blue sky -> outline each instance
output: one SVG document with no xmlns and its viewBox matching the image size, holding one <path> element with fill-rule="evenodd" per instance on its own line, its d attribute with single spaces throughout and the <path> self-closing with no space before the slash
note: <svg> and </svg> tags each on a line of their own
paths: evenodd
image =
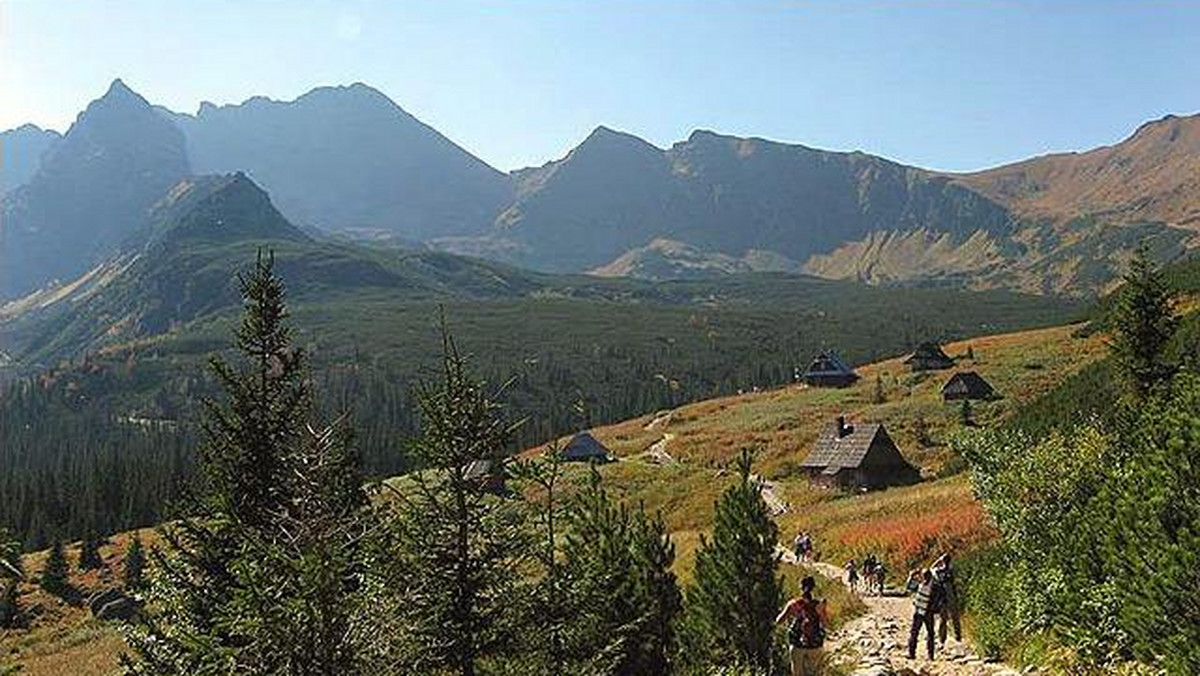
<svg viewBox="0 0 1200 676">
<path fill-rule="evenodd" d="M 256 94 L 289 100 L 317 85 L 362 81 L 381 89 L 403 107 L 499 169 L 513 169 L 560 157 L 600 123 L 630 132 L 665 147 L 698 127 L 840 150 L 860 149 L 916 165 L 966 171 L 1050 151 L 1082 149 L 1117 141 L 1149 118 L 1200 112 L 1200 2 L 1053 1 L 737 2 L 721 0 L 483 1 L 243 0 L 0 0 L 0 129 L 30 121 L 61 130 L 117 76 L 155 103 L 193 113 L 201 100 L 235 103 Z"/>
</svg>

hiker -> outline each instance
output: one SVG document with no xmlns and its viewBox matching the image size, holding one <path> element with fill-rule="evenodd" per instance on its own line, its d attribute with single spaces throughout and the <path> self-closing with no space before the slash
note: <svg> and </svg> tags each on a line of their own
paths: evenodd
<svg viewBox="0 0 1200 676">
<path fill-rule="evenodd" d="M 814 598 L 815 581 L 812 576 L 807 576 L 801 580 L 801 596 L 788 602 L 775 621 L 777 625 L 787 620 L 791 621 L 788 631 L 789 654 L 792 676 L 817 676 L 821 671 L 821 650 L 825 637 L 828 620 L 825 602 Z"/>
<path fill-rule="evenodd" d="M 876 561 L 873 567 L 873 580 L 875 584 L 876 592 L 878 596 L 884 596 L 884 589 L 886 573 L 886 569 L 881 561 Z"/>
<path fill-rule="evenodd" d="M 813 547 L 811 534 L 805 532 L 802 542 L 802 550 L 805 562 L 807 563 L 811 562 L 813 558 L 812 555 Z"/>
<path fill-rule="evenodd" d="M 933 567 L 934 581 L 941 586 L 944 599 L 939 615 L 938 630 L 940 644 L 944 647 L 947 639 L 947 625 L 952 623 L 956 642 L 961 642 L 961 608 L 954 577 L 950 554 L 945 552 L 935 563 Z"/>
<path fill-rule="evenodd" d="M 854 559 L 851 559 L 846 563 L 845 568 L 847 575 L 847 583 L 850 589 L 853 593 L 857 593 L 857 591 L 859 576 L 857 566 Z"/>
<path fill-rule="evenodd" d="M 797 565 L 802 561 L 802 555 L 803 541 L 805 534 L 803 531 L 799 531 L 796 535 L 793 541 L 793 552 Z"/>
<path fill-rule="evenodd" d="M 927 569 L 922 572 L 911 571 L 905 585 L 913 594 L 913 607 L 914 611 L 908 644 L 908 659 L 915 659 L 917 644 L 923 626 L 926 632 L 926 641 L 929 659 L 934 660 L 934 617 L 943 603 L 941 585 L 935 585 L 932 572 Z"/>
</svg>

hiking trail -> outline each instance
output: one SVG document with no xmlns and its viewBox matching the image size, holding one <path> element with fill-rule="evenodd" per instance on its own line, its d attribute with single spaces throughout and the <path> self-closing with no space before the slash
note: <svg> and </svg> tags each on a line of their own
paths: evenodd
<svg viewBox="0 0 1200 676">
<path fill-rule="evenodd" d="M 868 609 L 866 614 L 854 619 L 829 635 L 825 644 L 826 653 L 835 661 L 853 668 L 851 676 L 1023 676 L 1021 672 L 1000 663 L 987 662 L 975 653 L 967 641 L 957 642 L 951 634 L 944 647 L 938 645 L 933 662 L 924 656 L 924 633 L 918 645 L 918 659 L 907 659 L 907 642 L 912 619 L 912 599 L 898 590 L 888 587 L 884 596 L 859 596 Z M 846 583 L 842 568 L 826 563 L 818 562 L 805 565 L 828 577 Z M 796 564 L 795 557 L 788 551 L 784 556 L 784 563 Z M 1032 669 L 1026 669 L 1025 674 L 1037 673 Z"/>
</svg>

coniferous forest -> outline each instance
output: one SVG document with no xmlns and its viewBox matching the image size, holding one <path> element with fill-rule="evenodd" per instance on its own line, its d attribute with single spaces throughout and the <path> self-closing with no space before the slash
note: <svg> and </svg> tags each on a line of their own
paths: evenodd
<svg viewBox="0 0 1200 676">
<path fill-rule="evenodd" d="M 739 467 L 740 480 L 720 499 L 721 524 L 700 550 L 703 572 L 685 595 L 671 570 L 675 550 L 659 517 L 610 498 L 595 472 L 583 485 L 563 486 L 558 455 L 506 462 L 514 427 L 446 333 L 441 373 L 419 389 L 420 434 L 410 451 L 423 468 L 401 483 L 364 484 L 352 431 L 344 417 L 319 414 L 304 352 L 293 346 L 281 286 L 267 257 L 242 281 L 248 308 L 236 338 L 240 357 L 211 363 L 224 394 L 208 404 L 196 475 L 179 519 L 160 528 L 161 545 L 153 550 L 142 596 L 143 612 L 129 625 L 124 668 L 130 674 L 259 673 L 263 674 L 518 673 L 638 674 L 709 669 L 715 665 L 773 671 L 783 665 L 782 650 L 771 629 L 780 598 L 773 526 L 746 454 Z M 502 490 L 472 469 L 481 462 L 509 480 Z M 762 589 L 747 606 L 741 593 L 747 583 Z M 747 626 L 727 621 L 730 612 L 752 619 Z"/>
</svg>

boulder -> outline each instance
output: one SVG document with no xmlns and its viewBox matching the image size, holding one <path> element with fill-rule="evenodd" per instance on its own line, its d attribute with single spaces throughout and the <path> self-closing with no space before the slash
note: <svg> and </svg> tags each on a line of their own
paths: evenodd
<svg viewBox="0 0 1200 676">
<path fill-rule="evenodd" d="M 99 612 L 106 604 L 126 597 L 126 594 L 121 590 L 117 588 L 108 588 L 93 593 L 88 599 L 88 607 L 93 616 L 97 616 Z"/>
<path fill-rule="evenodd" d="M 131 598 L 127 596 L 122 596 L 103 605 L 95 615 L 98 619 L 105 620 L 129 620 L 137 613 L 137 603 Z"/>
</svg>

